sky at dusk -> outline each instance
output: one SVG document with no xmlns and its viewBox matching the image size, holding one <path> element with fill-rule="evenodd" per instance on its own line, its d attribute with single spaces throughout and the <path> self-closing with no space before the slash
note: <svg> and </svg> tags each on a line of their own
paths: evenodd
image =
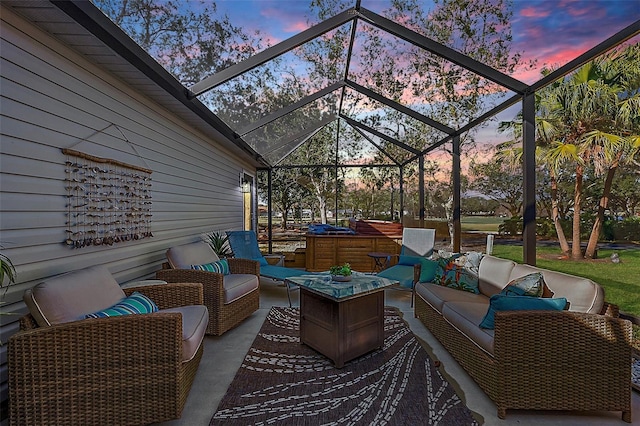
<svg viewBox="0 0 640 426">
<path fill-rule="evenodd" d="M 578 56 L 640 18 L 640 0 L 588 0 L 584 1 L 566 0 L 515 0 L 513 4 L 512 33 L 514 38 L 512 47 L 514 51 L 522 52 L 524 60 L 537 59 L 537 65 L 535 69 L 520 73 L 513 76 L 529 84 L 540 79 L 540 69 L 545 65 L 562 65 Z M 246 29 L 253 28 L 260 29 L 269 41 L 274 44 L 286 39 L 309 27 L 308 20 L 309 0 L 217 0 L 218 12 L 228 14 L 232 23 Z M 387 0 L 362 0 L 362 7 L 384 15 L 384 11 L 391 3 Z M 346 3 L 350 6 L 355 5 L 355 1 Z M 424 4 L 432 4 L 429 0 Z M 637 36 L 633 41 L 638 42 Z"/>
<path fill-rule="evenodd" d="M 512 76 L 529 85 L 541 79 L 541 70 L 546 67 L 558 68 L 597 45 L 634 22 L 640 19 L 640 0 L 514 0 L 513 5 L 513 15 L 511 21 L 511 31 L 513 38 L 511 49 L 512 54 L 518 52 L 522 58 L 522 64 L 535 60 L 535 67 L 519 67 Z M 217 16 L 227 15 L 234 26 L 241 27 L 244 33 L 260 32 L 262 39 L 270 45 L 274 45 L 299 33 L 317 22 L 310 9 L 311 0 L 216 0 Z M 496 127 L 499 122 L 513 119 L 521 108 L 519 103 L 497 115 L 489 125 L 477 129 L 476 141 L 492 145 L 507 140 L 510 135 L 498 134 Z M 361 0 L 361 6 L 383 16 L 389 16 L 384 12 L 390 8 L 391 0 Z M 345 10 L 356 5 L 356 0 L 337 0 Z M 422 3 L 427 11 L 434 7 L 431 0 L 426 0 Z M 197 8 L 198 1 L 189 1 L 182 4 L 188 7 Z M 640 36 L 636 36 L 630 43 L 639 43 Z"/>
</svg>

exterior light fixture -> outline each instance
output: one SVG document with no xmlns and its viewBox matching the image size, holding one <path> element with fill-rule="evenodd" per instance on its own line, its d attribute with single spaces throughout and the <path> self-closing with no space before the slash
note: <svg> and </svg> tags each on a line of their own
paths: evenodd
<svg viewBox="0 0 640 426">
<path fill-rule="evenodd" d="M 241 192 L 244 193 L 250 193 L 251 191 L 251 183 L 247 180 L 243 178 L 241 181 Z"/>
</svg>

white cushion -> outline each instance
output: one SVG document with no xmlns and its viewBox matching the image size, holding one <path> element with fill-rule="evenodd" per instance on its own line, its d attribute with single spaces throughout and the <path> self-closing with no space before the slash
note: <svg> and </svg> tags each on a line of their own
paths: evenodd
<svg viewBox="0 0 640 426">
<path fill-rule="evenodd" d="M 481 294 L 477 294 L 432 283 L 422 283 L 420 282 L 415 285 L 416 293 L 420 296 L 434 308 L 439 312 L 442 313 L 443 305 L 448 302 L 457 301 L 466 302 L 487 303 L 487 297 Z"/>
<path fill-rule="evenodd" d="M 230 303 L 259 288 L 259 280 L 256 275 L 248 274 L 230 274 L 223 277 L 224 295 L 225 295 L 224 304 Z"/>
<path fill-rule="evenodd" d="M 516 265 L 516 263 L 510 260 L 498 258 L 490 255 L 484 255 L 480 263 L 479 270 L 479 287 L 480 293 L 488 297 L 500 293 L 510 280 L 511 272 Z"/>
<path fill-rule="evenodd" d="M 203 339 L 205 334 L 209 319 L 208 308 L 203 305 L 191 305 L 160 310 L 159 312 L 178 312 L 182 314 L 182 361 L 186 362 L 192 359 L 195 355 L 199 346 Z"/>
<path fill-rule="evenodd" d="M 569 311 L 599 314 L 603 308 L 604 302 L 604 291 L 602 287 L 589 279 L 554 271 L 544 269 L 524 264 L 520 264 L 515 266 L 511 274 L 510 280 L 527 275 L 534 272 L 541 272 L 549 289 L 554 292 L 554 298 L 565 298 L 570 302 Z"/>
</svg>

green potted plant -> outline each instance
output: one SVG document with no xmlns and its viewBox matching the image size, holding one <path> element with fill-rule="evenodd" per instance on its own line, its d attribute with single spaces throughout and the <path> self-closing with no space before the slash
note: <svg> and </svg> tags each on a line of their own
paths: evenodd
<svg viewBox="0 0 640 426">
<path fill-rule="evenodd" d="M 329 271 L 333 281 L 342 282 L 346 282 L 351 280 L 352 271 L 349 263 L 345 263 L 344 265 L 340 265 L 332 266 Z"/>
<path fill-rule="evenodd" d="M 225 232 L 221 231 L 212 231 L 214 232 L 206 233 L 203 237 L 204 241 L 208 243 L 216 254 L 221 258 L 231 257 L 233 253 L 232 252 L 228 244 L 228 237 Z"/>
</svg>

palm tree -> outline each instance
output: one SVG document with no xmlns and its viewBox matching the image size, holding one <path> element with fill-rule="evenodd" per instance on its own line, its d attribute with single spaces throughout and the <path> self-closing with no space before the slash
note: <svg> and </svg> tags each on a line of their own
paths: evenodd
<svg viewBox="0 0 640 426">
<path fill-rule="evenodd" d="M 573 259 L 583 259 L 580 243 L 580 218 L 582 210 L 585 165 L 593 165 L 597 176 L 605 176 L 605 183 L 598 207 L 595 220 L 584 257 L 593 258 L 607 207 L 612 182 L 619 164 L 623 161 L 631 161 L 638 149 L 638 139 L 640 132 L 640 72 L 637 66 L 640 55 L 640 46 L 636 44 L 614 51 L 585 65 L 573 74 L 540 92 L 540 102 L 552 106 L 544 112 L 543 118 L 554 124 L 554 141 L 548 157 L 558 166 L 572 164 L 574 168 L 574 208 L 571 255 Z"/>
</svg>

